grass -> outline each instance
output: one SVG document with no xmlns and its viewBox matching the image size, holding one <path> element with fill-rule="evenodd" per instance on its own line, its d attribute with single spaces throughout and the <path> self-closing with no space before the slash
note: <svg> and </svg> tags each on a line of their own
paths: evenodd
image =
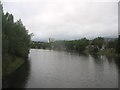
<svg viewBox="0 0 120 90">
<path fill-rule="evenodd" d="M 9 55 L 10 54 L 7 54 L 4 56 L 3 65 L 2 71 L 3 69 L 2 73 L 3 77 L 5 75 L 7 75 L 13 72 L 21 66 L 24 62 L 25 61 L 21 58 Z"/>
</svg>

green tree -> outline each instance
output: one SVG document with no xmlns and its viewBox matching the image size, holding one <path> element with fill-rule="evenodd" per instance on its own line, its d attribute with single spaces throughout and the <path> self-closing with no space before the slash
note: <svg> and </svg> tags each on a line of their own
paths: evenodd
<svg viewBox="0 0 120 90">
<path fill-rule="evenodd" d="M 92 44 L 96 49 L 97 47 L 99 51 L 102 47 L 104 42 L 104 38 L 100 37 L 96 37 L 98 38 L 93 39 Z"/>
<path fill-rule="evenodd" d="M 23 21 L 19 20 L 16 22 L 14 22 L 14 18 L 12 14 L 6 13 L 5 15 L 2 11 L 2 58 L 3 56 L 2 60 L 4 72 L 2 73 L 10 72 L 16 68 L 21 64 L 22 64 L 24 58 L 25 59 L 27 57 L 28 57 L 29 50 L 30 48 L 31 38 L 31 34 L 28 34 L 28 32 L 25 27 L 22 23 L 22 22 Z M 18 60 L 15 58 L 19 58 Z"/>
<path fill-rule="evenodd" d="M 118 41 L 117 48 L 118 46 L 117 50 L 119 54 L 120 52 L 120 34 L 118 37 Z"/>
</svg>

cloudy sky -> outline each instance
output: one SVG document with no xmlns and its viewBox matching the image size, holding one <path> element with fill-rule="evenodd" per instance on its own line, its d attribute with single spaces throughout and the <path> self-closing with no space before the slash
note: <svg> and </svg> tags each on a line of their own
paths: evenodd
<svg viewBox="0 0 120 90">
<path fill-rule="evenodd" d="M 19 19 L 19 18 L 22 19 L 23 23 L 29 31 L 29 33 L 33 33 L 34 35 L 35 36 L 31 39 L 36 40 L 47 41 L 50 36 L 56 40 L 69 40 L 83 38 L 83 37 L 90 38 L 94 38 L 99 36 L 108 37 L 117 37 L 118 33 L 118 4 L 117 0 L 84 0 L 38 0 L 40 1 L 34 0 L 10 0 L 4 0 L 3 2 L 4 12 L 8 12 L 13 14 L 15 18 L 15 21 Z"/>
</svg>

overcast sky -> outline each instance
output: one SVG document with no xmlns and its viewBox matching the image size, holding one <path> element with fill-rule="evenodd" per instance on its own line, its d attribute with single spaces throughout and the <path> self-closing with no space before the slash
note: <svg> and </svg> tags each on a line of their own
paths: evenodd
<svg viewBox="0 0 120 90">
<path fill-rule="evenodd" d="M 4 0 L 3 4 L 5 13 L 6 12 L 8 12 L 13 14 L 15 18 L 15 21 L 19 19 L 20 18 L 23 22 L 23 23 L 29 31 L 29 33 L 33 33 L 34 35 L 33 40 L 39 40 L 46 41 L 50 37 L 54 38 L 56 40 L 66 40 L 77 39 L 85 37 L 90 38 L 94 38 L 99 36 L 108 37 L 117 37 L 118 33 L 118 4 L 116 1 L 118 0 L 110 0 L 105 2 L 102 0 L 102 2 L 100 2 L 97 0 L 98 2 L 97 2 L 93 0 L 92 1 L 88 0 L 84 1 L 84 0 L 43 0 L 35 1 L 37 0 L 31 0 L 24 2 L 22 1 L 24 0 L 11 0 L 13 1 L 8 0 Z"/>
</svg>

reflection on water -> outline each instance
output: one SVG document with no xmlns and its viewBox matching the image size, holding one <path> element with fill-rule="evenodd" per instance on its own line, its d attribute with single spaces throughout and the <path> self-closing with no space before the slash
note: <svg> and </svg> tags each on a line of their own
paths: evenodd
<svg viewBox="0 0 120 90">
<path fill-rule="evenodd" d="M 19 69 L 8 78 L 10 78 L 7 83 L 8 83 L 9 87 L 16 87 L 35 88 L 117 88 L 118 86 L 118 70 L 120 67 L 119 65 L 118 67 L 118 60 L 114 58 L 108 58 L 104 56 L 89 55 L 83 54 L 79 54 L 75 52 L 61 51 L 48 50 L 36 49 L 31 49 L 29 56 L 29 60 Z"/>
</svg>

